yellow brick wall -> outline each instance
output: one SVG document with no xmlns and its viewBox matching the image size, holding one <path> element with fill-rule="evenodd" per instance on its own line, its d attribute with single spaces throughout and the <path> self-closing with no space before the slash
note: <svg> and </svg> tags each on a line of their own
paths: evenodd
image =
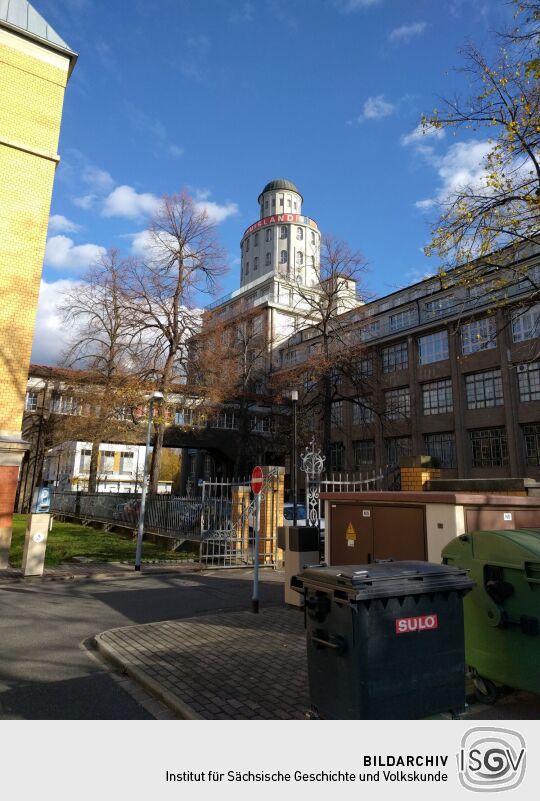
<svg viewBox="0 0 540 801">
<path fill-rule="evenodd" d="M 7 434 L 20 434 L 23 409 L 54 177 L 65 87 L 67 79 L 68 58 L 53 56 L 64 68 L 48 63 L 53 57 L 49 51 L 2 30 L 0 38 L 0 361 L 0 432 Z M 27 51 L 39 55 L 39 49 L 44 51 L 43 60 Z"/>
<path fill-rule="evenodd" d="M 441 478 L 441 469 L 416 467 L 410 468 L 401 467 L 400 471 L 401 479 L 401 491 L 413 491 L 418 492 L 422 491 L 425 483 L 430 480 Z"/>
</svg>

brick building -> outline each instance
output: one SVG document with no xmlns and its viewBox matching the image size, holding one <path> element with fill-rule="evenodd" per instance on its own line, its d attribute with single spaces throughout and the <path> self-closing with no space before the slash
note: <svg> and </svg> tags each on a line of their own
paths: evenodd
<svg viewBox="0 0 540 801">
<path fill-rule="evenodd" d="M 20 464 L 25 447 L 20 435 L 26 386 L 45 245 L 54 175 L 59 158 L 57 153 L 65 89 L 77 56 L 26 0 L 11 0 L 0 4 L 0 199 L 0 293 L 2 300 L 0 307 L 0 565 L 6 562 L 11 536 L 11 519 Z"/>
</svg>

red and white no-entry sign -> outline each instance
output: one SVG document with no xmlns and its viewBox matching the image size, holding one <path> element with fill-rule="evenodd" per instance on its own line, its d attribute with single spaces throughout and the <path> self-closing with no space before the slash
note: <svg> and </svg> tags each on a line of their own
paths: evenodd
<svg viewBox="0 0 540 801">
<path fill-rule="evenodd" d="M 260 466 L 256 466 L 252 471 L 251 482 L 251 488 L 255 496 L 261 492 L 263 485 L 263 471 Z"/>
</svg>

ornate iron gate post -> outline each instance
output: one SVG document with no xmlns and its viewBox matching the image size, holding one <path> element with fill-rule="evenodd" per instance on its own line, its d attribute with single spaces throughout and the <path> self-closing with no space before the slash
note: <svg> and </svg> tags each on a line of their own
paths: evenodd
<svg viewBox="0 0 540 801">
<path fill-rule="evenodd" d="M 325 458 L 321 453 L 320 449 L 316 448 L 314 438 L 312 438 L 309 446 L 301 454 L 301 465 L 300 469 L 305 473 L 306 493 L 306 525 L 314 527 L 320 528 L 320 495 L 321 475 L 324 469 L 324 464 Z"/>
</svg>

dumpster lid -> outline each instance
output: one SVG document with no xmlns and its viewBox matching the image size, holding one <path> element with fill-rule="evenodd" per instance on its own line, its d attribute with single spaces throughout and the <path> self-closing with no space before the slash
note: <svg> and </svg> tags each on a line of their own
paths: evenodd
<svg viewBox="0 0 540 801">
<path fill-rule="evenodd" d="M 397 595 L 411 595 L 448 590 L 471 589 L 474 584 L 468 575 L 468 570 L 447 565 L 418 561 L 382 561 L 363 565 L 325 566 L 308 566 L 295 577 L 292 586 L 300 590 L 306 587 L 322 590 L 334 591 L 338 589 L 344 590 L 349 598 L 387 597 Z"/>
</svg>

